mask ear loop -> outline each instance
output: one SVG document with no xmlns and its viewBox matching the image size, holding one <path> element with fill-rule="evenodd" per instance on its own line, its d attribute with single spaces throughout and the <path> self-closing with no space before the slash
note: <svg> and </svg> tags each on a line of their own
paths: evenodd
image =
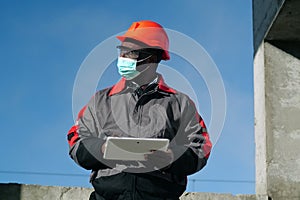
<svg viewBox="0 0 300 200">
<path fill-rule="evenodd" d="M 141 71 L 140 72 L 139 74 L 141 74 L 146 71 L 151 67 L 153 66 L 149 65 Z M 137 63 L 140 62 L 142 62 L 146 60 L 152 56 L 154 55 L 151 55 L 141 60 L 137 61 Z"/>
</svg>

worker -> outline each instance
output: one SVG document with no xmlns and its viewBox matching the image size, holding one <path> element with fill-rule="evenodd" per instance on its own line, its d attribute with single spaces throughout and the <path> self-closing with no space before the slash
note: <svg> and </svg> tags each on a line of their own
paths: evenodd
<svg viewBox="0 0 300 200">
<path fill-rule="evenodd" d="M 148 20 L 141 20 L 132 24 L 124 35 L 117 36 L 121 44 L 116 47 L 119 51 L 117 66 L 121 79 L 113 86 L 99 91 L 95 94 L 79 113 L 76 123 L 69 131 L 67 137 L 70 148 L 69 154 L 76 163 L 87 170 L 91 170 L 91 176 L 90 181 L 95 191 L 91 193 L 90 200 L 115 200 L 119 199 L 126 200 L 178 200 L 186 189 L 187 183 L 187 176 L 196 173 L 206 165 L 212 146 L 205 124 L 192 101 L 187 95 L 168 86 L 165 82 L 162 75 L 157 72 L 157 68 L 161 60 L 170 60 L 169 40 L 165 29 L 158 23 Z M 155 150 L 145 154 L 145 160 L 140 161 L 110 160 L 103 158 L 106 146 L 106 140 L 109 136 L 118 137 L 147 138 L 167 138 L 170 142 L 167 151 Z"/>
</svg>

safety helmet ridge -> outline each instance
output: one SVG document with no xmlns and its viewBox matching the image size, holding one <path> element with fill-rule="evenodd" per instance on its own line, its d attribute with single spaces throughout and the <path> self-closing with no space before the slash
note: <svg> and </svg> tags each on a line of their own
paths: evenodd
<svg viewBox="0 0 300 200">
<path fill-rule="evenodd" d="M 134 22 L 129 28 L 124 35 L 118 36 L 116 37 L 122 42 L 127 38 L 133 39 L 141 42 L 147 45 L 147 46 L 162 49 L 163 51 L 162 59 L 165 60 L 169 60 L 170 58 L 169 51 L 169 39 L 163 27 L 159 24 L 153 21 L 147 20 L 141 20 L 143 21 Z"/>
</svg>

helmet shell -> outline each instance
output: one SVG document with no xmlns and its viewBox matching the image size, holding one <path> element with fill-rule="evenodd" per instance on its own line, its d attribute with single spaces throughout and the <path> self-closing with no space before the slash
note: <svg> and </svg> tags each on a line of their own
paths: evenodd
<svg viewBox="0 0 300 200">
<path fill-rule="evenodd" d="M 169 39 L 166 32 L 165 31 L 161 25 L 153 21 L 147 20 L 143 20 L 141 21 L 132 23 L 132 24 L 124 35 L 116 37 L 122 42 L 127 38 L 130 38 L 141 42 L 151 47 L 158 48 L 159 48 L 165 51 L 163 51 L 162 59 L 165 60 L 169 60 L 170 58 L 169 51 L 168 53 L 169 47 Z"/>
</svg>

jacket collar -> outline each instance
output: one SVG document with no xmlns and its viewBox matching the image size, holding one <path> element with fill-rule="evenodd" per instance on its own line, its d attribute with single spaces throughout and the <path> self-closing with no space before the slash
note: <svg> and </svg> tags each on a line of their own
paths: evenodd
<svg viewBox="0 0 300 200">
<path fill-rule="evenodd" d="M 121 78 L 121 80 L 113 86 L 112 87 L 108 95 L 109 96 L 111 96 L 119 93 L 125 89 L 126 89 L 126 80 L 125 78 Z M 158 80 L 157 85 L 158 83 L 158 89 L 165 92 L 170 93 L 171 93 L 175 94 L 176 92 L 177 91 L 171 88 L 165 83 L 163 78 L 162 75 L 158 74 Z"/>
</svg>

